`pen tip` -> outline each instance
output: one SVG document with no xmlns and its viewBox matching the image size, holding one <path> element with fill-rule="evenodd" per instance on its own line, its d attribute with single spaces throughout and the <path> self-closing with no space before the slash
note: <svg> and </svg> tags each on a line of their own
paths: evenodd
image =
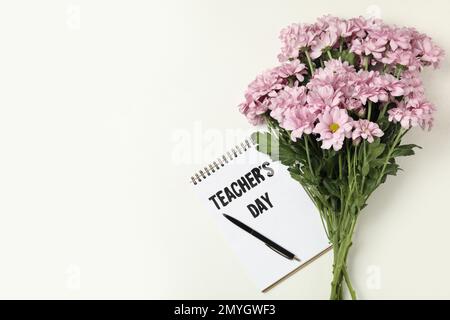
<svg viewBox="0 0 450 320">
<path fill-rule="evenodd" d="M 299 257 L 294 256 L 293 260 L 300 262 L 302 261 L 298 258 Z"/>
</svg>

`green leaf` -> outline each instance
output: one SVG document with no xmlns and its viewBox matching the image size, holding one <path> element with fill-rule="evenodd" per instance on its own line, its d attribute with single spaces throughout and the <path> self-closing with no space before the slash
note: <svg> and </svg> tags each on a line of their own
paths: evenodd
<svg viewBox="0 0 450 320">
<path fill-rule="evenodd" d="M 346 50 L 342 52 L 341 56 L 343 61 L 347 61 L 350 65 L 354 65 L 355 59 L 355 54 Z"/>
<path fill-rule="evenodd" d="M 289 167 L 288 170 L 292 178 L 297 181 L 301 183 L 303 182 L 303 178 L 300 171 L 295 167 Z"/>
<path fill-rule="evenodd" d="M 384 134 L 381 138 L 381 141 L 385 143 L 389 146 L 394 142 L 395 138 L 395 137 L 398 133 L 401 127 L 401 125 L 397 123 L 398 124 L 394 124 L 394 123 L 388 121 L 387 123 L 386 121 L 387 126 L 382 128 Z"/>
<path fill-rule="evenodd" d="M 377 182 L 375 178 L 370 178 L 366 180 L 364 189 L 365 193 L 365 194 L 369 194 L 374 191 L 377 186 L 376 183 Z"/>
<path fill-rule="evenodd" d="M 399 147 L 404 147 L 413 148 L 424 149 L 420 146 L 415 144 L 404 144 L 406 145 L 402 145 Z"/>
<path fill-rule="evenodd" d="M 398 171 L 400 170 L 400 168 L 398 164 L 392 163 L 390 163 L 386 166 L 385 175 L 391 175 L 396 176 Z"/>
<path fill-rule="evenodd" d="M 378 158 L 381 154 L 382 155 L 385 149 L 386 145 L 378 142 L 380 141 L 377 138 L 378 143 L 376 145 L 375 142 L 369 145 L 369 156 L 370 160 L 374 160 Z"/>
<path fill-rule="evenodd" d="M 283 165 L 290 166 L 296 163 L 297 159 L 297 155 L 294 151 L 290 146 L 280 142 L 275 136 L 267 132 L 263 133 L 258 132 L 253 134 L 252 135 L 252 140 L 256 142 L 257 146 L 257 150 L 261 152 L 270 156 L 273 161 L 280 161 Z"/>
<path fill-rule="evenodd" d="M 368 163 L 367 161 L 363 163 L 362 170 L 362 174 L 363 176 L 367 176 L 369 172 L 370 169 L 369 162 Z"/>
<path fill-rule="evenodd" d="M 415 154 L 414 150 L 410 149 L 395 149 L 393 153 L 392 154 L 393 157 L 410 156 L 411 156 Z"/>
<path fill-rule="evenodd" d="M 421 150 L 421 147 L 414 144 L 405 144 L 407 145 L 402 145 L 395 148 L 392 154 L 392 157 L 409 156 L 414 155 L 415 153 L 413 149 L 416 148 L 420 148 Z"/>
<path fill-rule="evenodd" d="M 323 183 L 324 186 L 330 194 L 336 196 L 336 197 L 340 197 L 340 192 L 337 181 L 335 180 L 327 179 L 323 179 L 322 183 Z"/>
<path fill-rule="evenodd" d="M 306 151 L 300 146 L 298 142 L 295 144 L 290 144 L 293 142 L 289 141 L 288 144 L 289 142 L 288 146 L 298 155 L 298 158 L 305 159 L 307 158 Z M 302 141 L 303 144 L 303 140 L 299 140 Z"/>
<path fill-rule="evenodd" d="M 381 169 L 380 167 L 376 167 L 372 165 L 371 164 L 371 168 L 368 176 L 369 178 L 370 179 L 377 180 L 379 175 L 381 174 Z"/>
<path fill-rule="evenodd" d="M 391 123 L 390 121 L 389 123 L 387 116 L 386 118 L 386 114 L 385 116 L 378 120 L 377 122 L 381 130 L 384 132 L 386 131 Z"/>
<path fill-rule="evenodd" d="M 288 147 L 281 145 L 280 144 L 279 152 L 278 154 L 274 153 L 271 158 L 276 161 L 278 159 L 282 164 L 287 166 L 291 166 L 297 162 L 296 154 L 293 150 Z"/>
<path fill-rule="evenodd" d="M 372 160 L 371 162 L 371 166 L 374 168 L 378 167 L 382 167 L 384 165 L 385 161 L 385 159 L 384 158 L 380 158 L 378 159 Z"/>
</svg>

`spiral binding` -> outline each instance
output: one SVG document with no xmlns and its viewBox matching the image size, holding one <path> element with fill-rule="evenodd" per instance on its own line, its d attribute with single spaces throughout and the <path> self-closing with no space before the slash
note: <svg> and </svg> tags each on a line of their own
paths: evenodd
<svg viewBox="0 0 450 320">
<path fill-rule="evenodd" d="M 214 173 L 219 170 L 234 159 L 248 150 L 256 144 L 252 139 L 246 139 L 241 143 L 237 145 L 229 151 L 205 167 L 194 174 L 190 179 L 193 184 L 196 185 L 210 176 Z"/>
</svg>

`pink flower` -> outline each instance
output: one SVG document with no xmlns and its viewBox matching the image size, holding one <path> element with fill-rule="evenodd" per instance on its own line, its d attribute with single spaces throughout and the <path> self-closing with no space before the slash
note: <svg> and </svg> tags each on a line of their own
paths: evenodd
<svg viewBox="0 0 450 320">
<path fill-rule="evenodd" d="M 285 125 L 284 123 L 286 115 L 286 112 L 290 110 L 290 109 L 303 107 L 306 103 L 306 88 L 303 86 L 296 86 L 292 87 L 286 86 L 283 90 L 279 91 L 277 95 L 271 99 L 270 105 L 271 113 L 270 112 L 271 117 L 275 119 L 284 127 Z"/>
<path fill-rule="evenodd" d="M 359 100 L 361 99 L 350 98 L 346 100 L 344 104 L 347 110 L 353 111 L 357 113 L 358 115 L 362 116 L 365 114 L 365 110 L 361 101 Z"/>
<path fill-rule="evenodd" d="M 353 138 L 355 144 L 359 144 L 361 140 L 362 139 L 366 140 L 370 143 L 374 142 L 374 137 L 380 137 L 384 135 L 383 131 L 379 128 L 378 124 L 375 123 L 368 120 L 362 119 L 363 120 L 354 121 L 353 124 L 354 129 L 352 133 L 352 140 Z"/>
<path fill-rule="evenodd" d="M 322 30 L 335 29 L 336 25 L 341 21 L 346 21 L 340 18 L 328 14 L 318 18 L 316 23 L 315 25 Z"/>
<path fill-rule="evenodd" d="M 363 17 L 359 17 L 359 18 L 354 19 L 357 25 L 359 25 L 363 32 L 364 30 L 365 34 L 370 34 L 373 32 L 379 31 L 384 26 L 385 26 L 382 20 L 380 19 L 375 18 L 371 18 L 367 19 Z M 360 37 L 364 37 L 364 34 L 363 36 Z"/>
<path fill-rule="evenodd" d="M 315 90 L 315 88 L 323 86 L 331 86 L 336 92 L 343 93 L 345 97 L 349 97 L 348 92 L 353 90 L 352 89 L 355 76 L 355 69 L 346 62 L 342 63 L 340 60 L 332 59 L 325 62 L 325 68 L 321 68 L 316 70 L 314 76 L 307 85 L 311 90 Z"/>
<path fill-rule="evenodd" d="M 354 73 L 355 69 L 353 65 L 349 65 L 348 61 L 343 62 L 340 60 L 336 59 L 332 59 L 325 62 L 325 69 L 328 70 L 333 73 Z"/>
<path fill-rule="evenodd" d="M 353 120 L 349 117 L 346 110 L 337 108 L 336 108 L 326 110 L 323 114 L 319 116 L 319 122 L 314 128 L 313 132 L 320 135 L 318 141 L 322 141 L 321 149 L 329 149 L 332 147 L 336 152 L 342 148 L 345 137 L 351 137 L 352 123 Z"/>
<path fill-rule="evenodd" d="M 422 68 L 420 61 L 414 53 L 409 50 L 407 50 L 397 49 L 392 55 L 391 53 L 391 58 L 394 58 L 393 63 L 394 64 L 398 64 L 407 67 L 410 71 L 419 70 Z"/>
<path fill-rule="evenodd" d="M 351 44 L 350 51 L 355 53 L 360 56 L 363 55 L 363 54 L 365 50 L 362 40 L 359 38 L 357 38 L 353 40 Z"/>
<path fill-rule="evenodd" d="M 254 81 L 249 84 L 248 89 L 246 93 L 246 97 L 249 101 L 249 99 L 258 100 L 262 97 L 272 94 L 275 90 L 279 90 L 283 88 L 282 82 L 283 80 L 279 75 L 276 68 L 272 69 L 266 71 L 257 77 Z"/>
<path fill-rule="evenodd" d="M 307 107 L 302 107 L 298 108 L 294 108 L 287 111 L 285 115 L 285 119 L 283 123 L 283 127 L 287 130 L 291 131 L 291 139 L 294 141 L 302 137 L 303 134 L 311 134 L 314 127 L 314 123 L 317 118 L 315 114 L 310 112 Z"/>
<path fill-rule="evenodd" d="M 388 36 L 390 48 L 394 51 L 398 49 L 399 48 L 404 50 L 408 50 L 411 49 L 411 42 L 412 38 L 411 29 L 407 28 L 388 28 Z"/>
<path fill-rule="evenodd" d="M 350 51 L 355 53 L 361 56 L 367 56 L 371 55 L 377 59 L 382 59 L 382 53 L 386 50 L 387 38 L 370 38 L 363 40 L 358 39 L 353 40 Z"/>
<path fill-rule="evenodd" d="M 239 105 L 239 111 L 245 115 L 251 124 L 256 125 L 262 124 L 264 121 L 263 115 L 271 109 L 269 109 L 271 100 L 266 98 L 261 101 L 255 101 L 253 100 L 244 102 Z"/>
<path fill-rule="evenodd" d="M 316 25 L 322 30 L 333 31 L 331 32 L 336 33 L 338 38 L 340 37 L 345 38 L 350 37 L 357 33 L 361 29 L 351 20 L 347 20 L 336 17 L 330 15 L 326 15 L 318 19 Z"/>
<path fill-rule="evenodd" d="M 425 93 L 423 85 L 422 80 L 421 80 L 418 72 L 404 72 L 400 81 L 402 86 L 403 86 L 405 95 L 409 97 L 423 97 Z"/>
<path fill-rule="evenodd" d="M 246 116 L 246 117 L 251 124 L 256 125 L 262 124 L 264 122 L 264 118 L 262 116 L 268 109 L 267 102 L 268 104 L 268 100 L 265 100 L 263 103 L 256 101 L 245 102 L 240 104 L 239 107 L 239 111 Z"/>
<path fill-rule="evenodd" d="M 421 101 L 416 105 L 410 105 L 404 101 L 399 102 L 396 107 L 388 111 L 389 116 L 388 120 L 395 123 L 400 123 L 403 128 L 408 129 L 411 127 L 419 126 L 424 129 L 426 128 L 431 129 L 433 122 L 433 117 L 432 115 L 435 109 L 433 105 L 427 101 L 423 100 L 425 101 Z"/>
<path fill-rule="evenodd" d="M 381 80 L 379 72 L 375 71 L 364 71 L 360 70 L 357 74 L 356 80 L 354 84 L 355 88 L 355 96 L 359 98 L 363 104 L 366 104 L 368 99 L 369 100 L 375 103 L 381 101 L 388 101 L 388 94 L 383 86 L 383 82 Z"/>
<path fill-rule="evenodd" d="M 379 60 L 384 64 L 389 65 L 394 64 L 394 62 L 398 60 L 398 54 L 399 50 L 394 52 L 395 51 L 387 50 L 384 54 L 382 58 Z"/>
<path fill-rule="evenodd" d="M 360 38 L 364 38 L 367 34 L 367 31 L 371 30 L 378 22 L 379 24 L 379 20 L 370 19 L 368 20 L 361 16 L 359 17 L 350 19 L 349 21 L 353 24 L 356 29 L 355 33 L 356 37 Z"/>
<path fill-rule="evenodd" d="M 370 39 L 364 43 L 364 47 L 365 55 L 369 55 L 372 54 L 376 59 L 380 59 L 382 55 L 380 54 L 386 50 L 387 39 L 385 38 L 373 38 L 371 39 Z"/>
<path fill-rule="evenodd" d="M 361 30 L 357 24 L 352 20 L 341 20 L 336 24 L 336 28 L 340 37 L 345 38 L 351 37 L 356 34 Z"/>
<path fill-rule="evenodd" d="M 419 72 L 408 72 L 403 72 L 403 76 L 400 81 L 404 89 L 404 95 L 408 105 L 411 106 L 418 106 L 421 102 L 425 100 L 425 92 L 422 81 L 419 76 Z"/>
<path fill-rule="evenodd" d="M 320 31 L 316 29 L 315 30 L 313 25 L 303 24 L 291 24 L 291 25 L 281 30 L 279 38 L 282 43 L 281 53 L 278 57 L 280 62 L 285 62 L 292 58 L 297 58 L 299 55 L 299 51 L 303 49 L 311 46 L 314 42 L 317 34 Z"/>
<path fill-rule="evenodd" d="M 421 58 L 420 57 L 421 61 L 425 62 L 426 65 L 432 65 L 436 68 L 437 68 L 444 57 L 444 52 L 441 48 L 434 44 L 430 38 L 428 37 L 424 37 L 424 38 L 416 42 L 417 47 L 419 50 Z"/>
<path fill-rule="evenodd" d="M 321 35 L 316 41 L 314 45 L 312 46 L 311 57 L 312 59 L 316 59 L 320 57 L 322 55 L 322 51 L 327 48 L 331 48 L 335 45 L 338 40 L 338 35 L 336 30 L 329 30 Z"/>
<path fill-rule="evenodd" d="M 304 80 L 304 76 L 302 75 L 306 73 L 306 66 L 303 64 L 297 59 L 294 60 L 289 62 L 287 62 L 276 68 L 276 73 L 282 78 L 287 78 L 291 76 L 295 75 L 297 79 L 301 82 Z"/>
<path fill-rule="evenodd" d="M 404 95 L 404 88 L 402 82 L 393 76 L 389 74 L 385 74 L 380 76 L 380 79 L 381 87 L 390 92 L 390 94 L 394 97 L 398 97 Z"/>
<path fill-rule="evenodd" d="M 314 88 L 324 86 L 330 86 L 333 88 L 337 87 L 337 83 L 339 79 L 336 75 L 331 69 L 326 67 L 327 68 L 321 68 L 316 70 L 313 77 L 312 77 L 307 85 L 309 89 L 313 90 Z"/>
<path fill-rule="evenodd" d="M 343 100 L 343 94 L 339 91 L 335 91 L 331 85 L 320 85 L 318 86 L 307 86 L 310 90 L 307 96 L 307 102 L 310 107 L 315 111 L 320 111 L 325 109 L 339 106 Z"/>
<path fill-rule="evenodd" d="M 283 83 L 284 79 L 279 76 L 276 68 L 264 72 L 263 74 L 257 76 L 255 80 L 249 84 L 248 88 L 245 94 L 245 101 L 239 105 L 239 111 L 246 116 L 250 123 L 257 125 L 262 123 L 263 119 L 262 115 L 268 110 L 270 102 L 268 98 L 275 95 L 277 91 L 282 89 L 284 87 Z"/>
</svg>

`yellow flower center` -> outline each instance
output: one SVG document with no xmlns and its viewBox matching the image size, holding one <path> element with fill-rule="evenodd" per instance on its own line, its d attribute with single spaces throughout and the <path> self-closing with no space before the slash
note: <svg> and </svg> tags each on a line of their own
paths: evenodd
<svg viewBox="0 0 450 320">
<path fill-rule="evenodd" d="M 330 131 L 333 133 L 334 133 L 341 127 L 336 123 L 332 123 L 329 127 Z"/>
</svg>

